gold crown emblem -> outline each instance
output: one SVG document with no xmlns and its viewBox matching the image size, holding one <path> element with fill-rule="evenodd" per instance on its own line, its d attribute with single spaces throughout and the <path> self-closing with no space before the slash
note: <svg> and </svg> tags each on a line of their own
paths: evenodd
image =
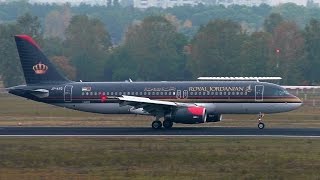
<svg viewBox="0 0 320 180">
<path fill-rule="evenodd" d="M 33 66 L 33 69 L 36 74 L 45 74 L 48 69 L 48 65 L 47 67 L 46 65 L 41 63 L 40 61 L 39 63 Z"/>
</svg>

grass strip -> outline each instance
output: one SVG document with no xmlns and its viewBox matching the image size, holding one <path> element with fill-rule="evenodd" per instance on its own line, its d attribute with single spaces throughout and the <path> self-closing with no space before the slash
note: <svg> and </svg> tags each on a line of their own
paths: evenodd
<svg viewBox="0 0 320 180">
<path fill-rule="evenodd" d="M 152 179 L 252 179 L 316 179 L 320 177 L 320 141 L 316 139 L 306 139 L 294 138 L 290 139 L 262 138 L 77 138 L 6 138 L 0 139 L 0 179 Z"/>
</svg>

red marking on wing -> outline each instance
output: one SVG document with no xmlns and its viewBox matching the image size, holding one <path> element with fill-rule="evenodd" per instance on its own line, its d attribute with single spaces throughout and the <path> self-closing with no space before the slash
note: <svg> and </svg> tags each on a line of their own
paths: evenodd
<svg viewBox="0 0 320 180">
<path fill-rule="evenodd" d="M 23 35 L 18 35 L 14 36 L 22 39 L 30 43 L 34 46 L 38 48 L 39 50 L 40 48 L 40 47 L 30 36 L 22 34 Z"/>
<path fill-rule="evenodd" d="M 201 107 L 188 107 L 188 111 L 194 115 L 201 116 L 205 113 L 204 112 L 205 108 Z"/>
</svg>

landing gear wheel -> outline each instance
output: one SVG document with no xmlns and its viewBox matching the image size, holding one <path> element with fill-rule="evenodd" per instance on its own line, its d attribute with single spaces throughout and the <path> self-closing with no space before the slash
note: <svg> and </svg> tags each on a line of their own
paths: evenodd
<svg viewBox="0 0 320 180">
<path fill-rule="evenodd" d="M 261 122 L 259 123 L 258 124 L 258 128 L 260 129 L 264 129 L 265 125 L 265 124 Z"/>
<path fill-rule="evenodd" d="M 153 121 L 152 124 L 152 128 L 155 129 L 161 129 L 162 127 L 162 125 L 161 121 L 157 120 L 155 121 Z"/>
<path fill-rule="evenodd" d="M 262 119 L 264 116 L 264 114 L 260 112 L 258 115 L 258 123 L 259 121 L 258 126 L 259 129 L 264 129 L 265 125 L 262 121 Z"/>
<path fill-rule="evenodd" d="M 164 120 L 163 122 L 163 126 L 165 129 L 169 129 L 173 126 L 173 122 L 169 120 Z"/>
</svg>

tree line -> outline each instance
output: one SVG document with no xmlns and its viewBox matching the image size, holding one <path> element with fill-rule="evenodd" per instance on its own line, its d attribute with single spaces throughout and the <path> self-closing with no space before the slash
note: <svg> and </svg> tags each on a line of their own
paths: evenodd
<svg viewBox="0 0 320 180">
<path fill-rule="evenodd" d="M 197 6 L 182 6 L 164 9 L 158 8 L 138 9 L 128 6 L 122 7 L 118 1 L 106 1 L 107 6 L 94 6 L 86 4 L 81 4 L 78 6 L 71 6 L 71 4 L 51 4 L 47 3 L 37 4 L 31 4 L 24 0 L 18 0 L 5 3 L 0 3 L 0 23 L 9 23 L 14 22 L 21 16 L 28 12 L 32 12 L 32 15 L 37 16 L 42 27 L 42 31 L 45 37 L 55 37 L 64 38 L 64 31 L 67 24 L 73 15 L 85 14 L 92 18 L 96 18 L 102 21 L 109 33 L 113 43 L 118 44 L 122 41 L 124 35 L 128 27 L 134 22 L 143 20 L 145 17 L 153 15 L 171 15 L 175 17 L 175 25 L 178 26 L 178 31 L 186 35 L 190 39 L 195 35 L 200 27 L 215 19 L 228 19 L 240 23 L 243 28 L 249 32 L 259 31 L 263 29 L 264 19 L 272 13 L 280 13 L 285 20 L 296 22 L 299 27 L 303 28 L 312 18 L 316 19 L 320 19 L 320 8 L 316 6 L 310 5 L 306 7 L 290 3 L 282 4 L 278 6 L 271 6 L 264 4 L 257 6 L 250 7 L 241 5 L 232 5 L 226 7 L 222 5 L 215 5 L 205 6 L 201 4 Z M 122 4 L 127 1 L 120 1 Z"/>
<path fill-rule="evenodd" d="M 122 81 L 130 78 L 134 80 L 193 80 L 200 76 L 283 76 L 282 84 L 299 85 L 318 84 L 320 80 L 320 73 L 318 69 L 320 65 L 320 21 L 316 19 L 310 19 L 302 28 L 297 22 L 289 20 L 279 13 L 272 13 L 263 20 L 260 30 L 249 31 L 243 23 L 228 19 L 214 19 L 196 29 L 194 36 L 180 30 L 184 27 L 192 27 L 192 22 L 179 20 L 177 16 L 169 14 L 145 16 L 141 21 L 134 21 L 126 29 L 120 43 L 115 44 L 112 35 L 107 29 L 108 25 L 99 18 L 86 15 L 72 15 L 68 6 L 64 6 L 59 12 L 53 12 L 43 24 L 40 17 L 27 13 L 18 17 L 16 21 L 0 24 L 0 74 L 6 86 L 10 86 L 23 83 L 23 77 L 14 41 L 13 35 L 23 33 L 32 36 L 40 45 L 45 53 L 69 79 L 87 81 Z"/>
</svg>

